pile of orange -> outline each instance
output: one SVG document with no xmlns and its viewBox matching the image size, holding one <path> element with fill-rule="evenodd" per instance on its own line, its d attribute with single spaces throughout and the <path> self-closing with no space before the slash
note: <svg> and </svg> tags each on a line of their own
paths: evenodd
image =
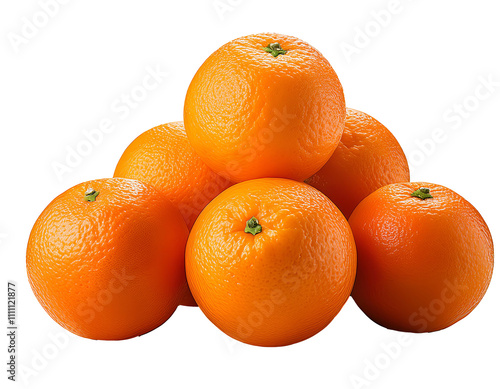
<svg viewBox="0 0 500 389">
<path fill-rule="evenodd" d="M 432 183 L 412 183 L 406 156 L 392 133 L 373 117 L 345 106 L 343 88 L 332 66 L 319 51 L 300 39 L 278 34 L 257 34 L 233 40 L 214 52 L 201 66 L 189 86 L 184 104 L 184 122 L 165 123 L 143 133 L 131 143 L 119 160 L 113 178 L 90 181 L 75 186 L 54 199 L 36 221 L 28 241 L 26 272 L 35 295 L 46 312 L 64 328 L 85 338 L 113 340 L 143 335 L 164 323 L 180 305 L 199 306 L 208 319 L 229 336 L 255 346 L 281 346 L 296 343 L 317 334 L 331 322 L 351 295 L 362 311 L 375 322 L 390 329 L 415 332 L 436 331 L 452 325 L 470 313 L 486 293 L 493 271 L 493 243 L 488 227 L 475 208 L 452 190 Z"/>
</svg>

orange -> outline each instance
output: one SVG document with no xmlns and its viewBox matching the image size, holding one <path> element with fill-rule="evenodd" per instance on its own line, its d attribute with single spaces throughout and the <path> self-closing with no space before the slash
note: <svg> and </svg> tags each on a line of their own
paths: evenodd
<svg viewBox="0 0 500 389">
<path fill-rule="evenodd" d="M 222 191 L 231 185 L 229 181 L 216 174 L 207 167 L 193 150 L 187 139 L 182 121 L 158 126 L 143 133 L 130 144 L 121 157 L 117 165 L 114 176 L 139 180 L 151 185 L 166 195 L 169 199 L 181 212 L 187 225 L 191 228 L 198 215 L 207 204 Z M 181 304 L 191 306 L 197 306 L 186 284 L 186 292 Z"/>
<path fill-rule="evenodd" d="M 165 196 L 150 186 L 135 180 L 114 178 L 90 181 L 75 186 L 55 198 L 40 215 L 31 232 L 27 249 L 27 270 L 29 281 L 37 299 L 49 315 L 64 328 L 84 338 L 106 340 L 120 340 L 142 335 L 158 327 L 170 317 L 177 307 L 184 291 L 184 252 L 188 230 L 179 212 Z"/>
<path fill-rule="evenodd" d="M 338 146 L 330 159 L 316 174 L 305 181 L 328 196 L 339 208 L 344 214 L 348 218 L 356 206 L 367 196 L 379 188 L 392 183 L 403 182 L 408 182 L 410 178 L 409 167 L 404 153 L 397 140 L 388 129 L 374 118 L 360 111 L 347 108 L 345 127 L 342 137 Z"/>
<path fill-rule="evenodd" d="M 194 151 L 189 142 L 182 122 L 172 122 L 152 128 L 138 136 L 126 149 L 122 155 L 115 169 L 114 176 L 139 180 L 149 184 L 165 194 L 174 205 L 178 207 L 187 225 L 191 228 L 198 215 L 209 202 L 225 189 L 231 185 L 229 181 L 211 171 Z"/>
<path fill-rule="evenodd" d="M 356 258 L 355 244 L 348 223 L 342 214 L 328 198 L 307 184 L 285 179 L 273 178 L 264 178 L 239 183 L 226 190 L 210 203 L 200 215 L 191 231 L 186 250 L 186 272 L 191 290 L 201 310 L 218 328 L 235 339 L 249 344 L 261 346 L 283 346 L 299 342 L 314 335 L 326 327 L 337 314 L 348 298 L 355 278 Z"/>
<path fill-rule="evenodd" d="M 392 184 L 379 189 L 364 199 L 355 210 L 349 219 L 358 249 L 358 271 L 352 295 L 358 306 L 375 322 L 390 329 L 412 332 L 432 332 L 451 326 L 469 314 L 477 305 L 485 294 L 491 279 L 493 267 L 493 245 L 491 235 L 485 222 L 477 210 L 461 196 L 444 186 L 420 182 Z"/>
<path fill-rule="evenodd" d="M 326 163 L 340 140 L 345 120 L 345 104 L 342 86 L 333 68 L 320 52 L 302 40 L 290 36 L 267 33 L 241 37 L 226 44 L 213 53 L 198 70 L 190 85 L 185 99 L 184 120 L 188 137 L 194 149 L 210 168 L 235 182 L 264 177 L 278 177 L 294 179 L 302 181 L 314 174 Z"/>
</svg>

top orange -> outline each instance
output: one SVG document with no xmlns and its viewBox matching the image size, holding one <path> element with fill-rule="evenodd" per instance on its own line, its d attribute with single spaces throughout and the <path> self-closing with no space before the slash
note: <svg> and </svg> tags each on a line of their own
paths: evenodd
<svg viewBox="0 0 500 389">
<path fill-rule="evenodd" d="M 238 38 L 226 44 L 213 53 L 198 70 L 189 87 L 185 101 L 184 119 L 187 136 L 194 149 L 211 169 L 235 182 L 264 177 L 277 177 L 304 180 L 314 174 L 327 162 L 339 142 L 343 130 L 346 110 L 343 89 L 335 72 L 328 61 L 314 48 L 300 39 L 285 35 L 266 33 Z"/>
</svg>

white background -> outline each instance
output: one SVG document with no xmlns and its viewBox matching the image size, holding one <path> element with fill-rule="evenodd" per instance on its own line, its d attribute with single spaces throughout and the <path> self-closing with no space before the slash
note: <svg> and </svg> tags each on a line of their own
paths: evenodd
<svg viewBox="0 0 500 389">
<path fill-rule="evenodd" d="M 412 181 L 424 180 L 449 186 L 474 204 L 487 221 L 496 242 L 500 238 L 498 169 L 499 165 L 500 44 L 499 2 L 478 0 L 267 1 L 248 0 L 134 1 L 68 1 L 48 17 L 36 0 L 1 1 L 0 24 L 3 38 L 0 43 L 0 165 L 2 192 L 0 204 L 1 304 L 5 308 L 7 279 L 17 281 L 19 292 L 19 382 L 7 384 L 43 388 L 136 387 L 215 388 L 295 387 L 334 388 L 444 388 L 498 387 L 499 314 L 500 285 L 496 274 L 482 303 L 464 320 L 442 332 L 407 336 L 403 346 L 395 347 L 401 335 L 372 323 L 350 300 L 331 325 L 310 340 L 284 348 L 258 348 L 234 342 L 212 325 L 197 308 L 182 307 L 160 328 L 142 337 L 120 342 L 91 341 L 69 334 L 50 319 L 33 296 L 25 272 L 25 247 L 33 223 L 52 198 L 80 181 L 111 176 L 121 152 L 140 133 L 159 124 L 182 119 L 183 99 L 191 78 L 206 57 L 224 43 L 241 35 L 271 31 L 297 36 L 317 47 L 331 62 L 345 88 L 347 106 L 367 112 L 381 121 L 397 136 L 412 165 Z M 83 132 L 94 129 L 107 117 L 115 126 L 61 177 L 54 172 L 53 163 L 65 164 L 68 148 L 75 150 L 86 139 Z M 142 97 L 138 88 L 150 68 L 158 68 L 169 74 Z M 134 91 L 142 100 L 128 112 L 123 111 L 122 95 Z M 489 93 L 480 84 L 489 78 L 495 84 Z M 1 367 L 7 357 L 5 338 L 0 353 Z M 39 26 L 35 32 L 23 27 L 34 19 Z M 355 377 L 366 380 L 365 386 L 352 384 Z M 8 376 L 2 367 L 2 389 Z M 32 35 L 18 43 L 23 31 Z M 393 352 L 383 348 L 391 343 Z"/>
</svg>

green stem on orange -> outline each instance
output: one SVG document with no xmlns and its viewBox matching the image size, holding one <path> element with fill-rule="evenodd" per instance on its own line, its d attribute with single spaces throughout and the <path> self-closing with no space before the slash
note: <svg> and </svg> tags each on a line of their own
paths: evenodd
<svg viewBox="0 0 500 389">
<path fill-rule="evenodd" d="M 246 226 L 244 231 L 247 233 L 250 233 L 255 236 L 257 234 L 261 232 L 262 232 L 262 227 L 259 223 L 259 221 L 254 217 L 253 217 L 246 222 Z"/>
<path fill-rule="evenodd" d="M 424 200 L 429 198 L 433 198 L 433 197 L 430 193 L 430 189 L 428 188 L 422 187 L 420 188 L 411 194 L 411 196 L 420 198 L 420 199 Z"/>
<path fill-rule="evenodd" d="M 101 193 L 91 188 L 89 188 L 85 193 L 84 200 L 89 202 L 93 202 L 96 201 L 97 196 Z"/>
<path fill-rule="evenodd" d="M 267 52 L 273 55 L 273 57 L 276 57 L 281 54 L 282 55 L 286 54 L 288 50 L 284 50 L 279 43 L 275 42 L 274 43 L 270 43 L 267 47 L 263 47 L 262 49 Z"/>
</svg>

